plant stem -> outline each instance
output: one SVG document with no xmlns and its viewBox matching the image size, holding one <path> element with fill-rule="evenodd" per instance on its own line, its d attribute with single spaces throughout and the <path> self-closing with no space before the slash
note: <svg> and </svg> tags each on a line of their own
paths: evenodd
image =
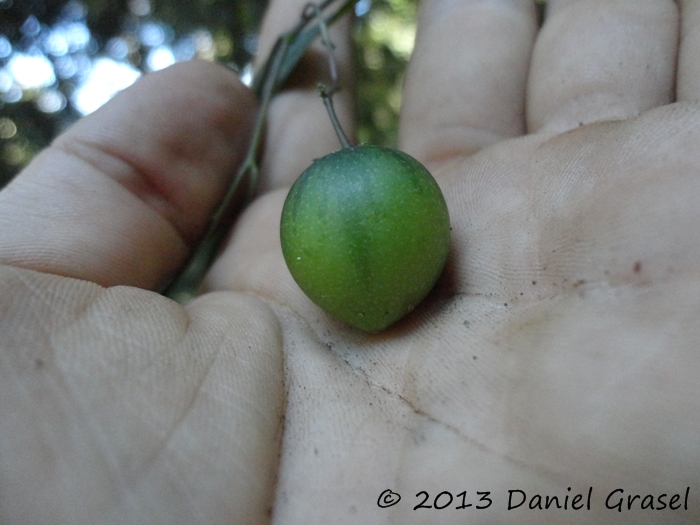
<svg viewBox="0 0 700 525">
<path fill-rule="evenodd" d="M 212 214 L 208 228 L 201 241 L 197 244 L 186 264 L 174 278 L 162 288 L 161 293 L 173 299 L 183 302 L 191 298 L 207 272 L 218 252 L 219 247 L 228 230 L 229 222 L 233 212 L 231 208 L 236 196 L 240 194 L 243 182 L 247 181 L 246 201 L 253 197 L 257 185 L 259 169 L 257 163 L 257 158 L 264 133 L 265 123 L 271 100 L 292 72 L 306 50 L 319 34 L 326 32 L 327 25 L 334 23 L 353 5 L 355 0 L 343 0 L 339 8 L 333 13 L 325 17 L 321 13 L 338 0 L 325 0 L 318 5 L 308 4 L 304 9 L 298 23 L 290 30 L 279 37 L 253 84 L 252 88 L 260 102 L 260 106 L 245 159 L 232 180 L 216 211 Z M 315 18 L 320 22 L 312 27 L 306 28 Z"/>
<path fill-rule="evenodd" d="M 344 132 L 338 119 L 333 105 L 332 92 L 327 92 L 325 86 L 319 84 L 319 88 L 322 99 L 327 111 L 334 129 L 343 148 L 351 148 L 352 145 Z"/>
<path fill-rule="evenodd" d="M 317 18 L 322 40 L 327 52 L 329 65 L 330 85 L 328 88 L 323 84 L 319 84 L 319 91 L 336 134 L 343 148 L 351 148 L 352 146 L 340 123 L 334 108 L 332 96 L 338 91 L 339 85 L 337 69 L 334 54 L 334 45 L 330 38 L 327 25 L 319 8 L 311 4 Z"/>
</svg>

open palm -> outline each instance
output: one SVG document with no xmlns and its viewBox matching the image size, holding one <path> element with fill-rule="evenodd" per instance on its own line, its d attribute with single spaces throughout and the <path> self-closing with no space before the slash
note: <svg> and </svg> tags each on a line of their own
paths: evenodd
<svg viewBox="0 0 700 525">
<path fill-rule="evenodd" d="M 313 91 L 300 84 L 277 98 L 271 110 L 261 195 L 236 222 L 230 241 L 207 279 L 208 292 L 183 308 L 149 291 L 172 275 L 201 231 L 229 175 L 241 159 L 255 106 L 250 94 L 224 68 L 193 62 L 148 76 L 57 140 L 0 197 L 0 347 L 0 520 L 4 523 L 514 523 L 695 523 L 700 517 L 695 484 L 700 478 L 699 325 L 700 298 L 700 148 L 700 6 L 695 2 L 639 2 L 551 1 L 545 26 L 538 31 L 533 4 L 525 1 L 449 2 L 434 0 L 423 4 L 416 49 L 406 82 L 400 147 L 427 164 L 441 185 L 452 216 L 452 250 L 445 273 L 426 302 L 389 330 L 369 337 L 318 311 L 296 286 L 284 265 L 278 239 L 279 216 L 287 188 L 310 160 L 336 147 L 322 105 Z M 301 5 L 279 0 L 266 21 L 268 39 L 290 23 Z M 536 510 L 538 497 L 557 496 L 569 509 Z M 348 73 L 349 54 L 337 34 L 342 72 Z M 680 510 L 668 509 L 673 494 L 680 494 Z M 577 493 L 584 509 L 570 510 Z M 351 100 L 339 101 L 347 116 Z"/>
</svg>

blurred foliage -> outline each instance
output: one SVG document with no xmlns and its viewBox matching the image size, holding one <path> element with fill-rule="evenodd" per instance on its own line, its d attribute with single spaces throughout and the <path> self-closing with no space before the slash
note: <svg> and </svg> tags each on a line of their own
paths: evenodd
<svg viewBox="0 0 700 525">
<path fill-rule="evenodd" d="M 88 110 L 79 108 L 75 97 L 103 57 L 110 58 L 113 70 L 121 63 L 133 81 L 139 73 L 160 68 L 171 60 L 183 60 L 195 56 L 211 60 L 220 60 L 240 70 L 251 61 L 257 45 L 257 33 L 267 4 L 264 0 L 0 0 L 0 187 L 10 179 L 59 133 Z M 395 147 L 403 74 L 414 45 L 417 0 L 359 0 L 355 8 L 356 20 L 354 37 L 357 45 L 355 69 L 357 74 L 358 141 Z M 19 55 L 44 58 L 31 67 L 53 67 L 54 76 L 42 85 L 19 89 L 9 73 L 12 57 Z M 69 39 L 66 49 L 56 50 L 57 27 L 77 32 L 77 38 Z M 104 100 L 124 86 L 112 85 Z M 537 0 L 541 18 L 546 0 Z M 159 41 L 154 42 L 154 31 Z"/>
<path fill-rule="evenodd" d="M 365 15 L 357 18 L 355 37 L 357 45 L 356 55 L 358 124 L 357 135 L 359 143 L 371 143 L 377 145 L 396 146 L 397 124 L 401 101 L 403 75 L 414 45 L 416 25 L 417 0 L 375 0 Z"/>
<path fill-rule="evenodd" d="M 0 0 L 0 187 L 8 181 L 59 133 L 86 112 L 75 101 L 76 92 L 85 83 L 101 57 L 109 57 L 132 68 L 132 77 L 153 69 L 146 60 L 158 45 L 153 43 L 153 32 L 161 31 L 163 43 L 175 49 L 176 61 L 193 57 L 223 61 L 236 68 L 241 68 L 250 61 L 257 44 L 257 33 L 267 2 L 259 0 Z M 49 85 L 22 86 L 13 69 L 12 62 L 17 56 L 42 58 L 44 62 L 37 62 L 24 68 L 53 66 L 53 79 Z M 70 31 L 88 33 L 89 40 L 69 46 L 67 50 L 55 51 L 56 37 L 61 26 L 70 41 Z M 188 42 L 194 49 L 189 53 L 182 50 Z M 104 94 L 105 99 L 112 95 L 111 91 Z M 47 100 L 55 100 L 59 101 L 47 105 Z"/>
</svg>

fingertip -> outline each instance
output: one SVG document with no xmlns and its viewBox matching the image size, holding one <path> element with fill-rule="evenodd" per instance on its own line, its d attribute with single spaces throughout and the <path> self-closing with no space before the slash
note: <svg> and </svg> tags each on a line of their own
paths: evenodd
<svg viewBox="0 0 700 525">
<path fill-rule="evenodd" d="M 53 145 L 81 157 L 104 154 L 110 160 L 125 163 L 130 170 L 119 169 L 117 165 L 110 166 L 109 175 L 155 209 L 174 226 L 187 243 L 191 243 L 201 232 L 231 173 L 244 157 L 257 108 L 255 97 L 231 70 L 219 64 L 200 60 L 176 64 L 157 73 L 149 74 L 95 113 L 78 122 L 69 132 L 57 138 Z"/>
<path fill-rule="evenodd" d="M 190 61 L 145 76 L 94 113 L 78 121 L 32 162 L 0 195 L 0 262 L 37 270 L 89 280 L 105 285 L 125 284 L 153 288 L 167 280 L 185 259 L 189 248 L 202 233 L 226 186 L 245 154 L 257 107 L 253 94 L 226 67 L 202 61 Z"/>
</svg>

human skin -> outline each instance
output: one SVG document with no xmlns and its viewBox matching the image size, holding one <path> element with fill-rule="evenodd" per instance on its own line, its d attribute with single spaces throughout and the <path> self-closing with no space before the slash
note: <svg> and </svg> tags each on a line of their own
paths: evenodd
<svg viewBox="0 0 700 525">
<path fill-rule="evenodd" d="M 538 30 L 533 3 L 513 0 L 426 0 L 421 6 L 416 47 L 406 79 L 400 134 L 401 148 L 426 164 L 441 185 L 452 217 L 452 248 L 446 271 L 428 300 L 383 334 L 365 335 L 325 315 L 302 294 L 285 268 L 279 244 L 279 217 L 287 188 L 312 159 L 338 147 L 313 87 L 318 80 L 298 81 L 271 105 L 260 195 L 241 215 L 206 284 L 209 291 L 184 307 L 151 292 L 182 264 L 244 152 L 256 108 L 252 95 L 222 67 L 197 61 L 149 75 L 67 131 L 0 194 L 0 392 L 0 523 L 374 524 L 693 523 L 700 521 L 700 386 L 700 203 L 700 2 L 551 0 L 544 26 Z M 508 489 L 543 495 L 586 494 L 592 486 L 591 510 L 507 510 Z M 619 487 L 628 495 L 684 494 L 690 486 L 688 510 L 664 511 L 605 509 L 605 496 Z M 466 492 L 466 503 L 480 505 L 476 491 L 491 492 L 489 509 L 429 509 L 413 510 L 419 493 Z M 262 49 L 297 17 L 304 2 L 277 0 L 266 19 Z M 350 85 L 349 54 L 342 35 L 335 33 L 343 83 Z M 386 488 L 403 495 L 399 504 L 382 510 L 376 502 Z M 352 102 L 346 90 L 336 103 L 347 124 Z M 305 62 L 306 72 L 323 69 L 320 55 Z"/>
</svg>

